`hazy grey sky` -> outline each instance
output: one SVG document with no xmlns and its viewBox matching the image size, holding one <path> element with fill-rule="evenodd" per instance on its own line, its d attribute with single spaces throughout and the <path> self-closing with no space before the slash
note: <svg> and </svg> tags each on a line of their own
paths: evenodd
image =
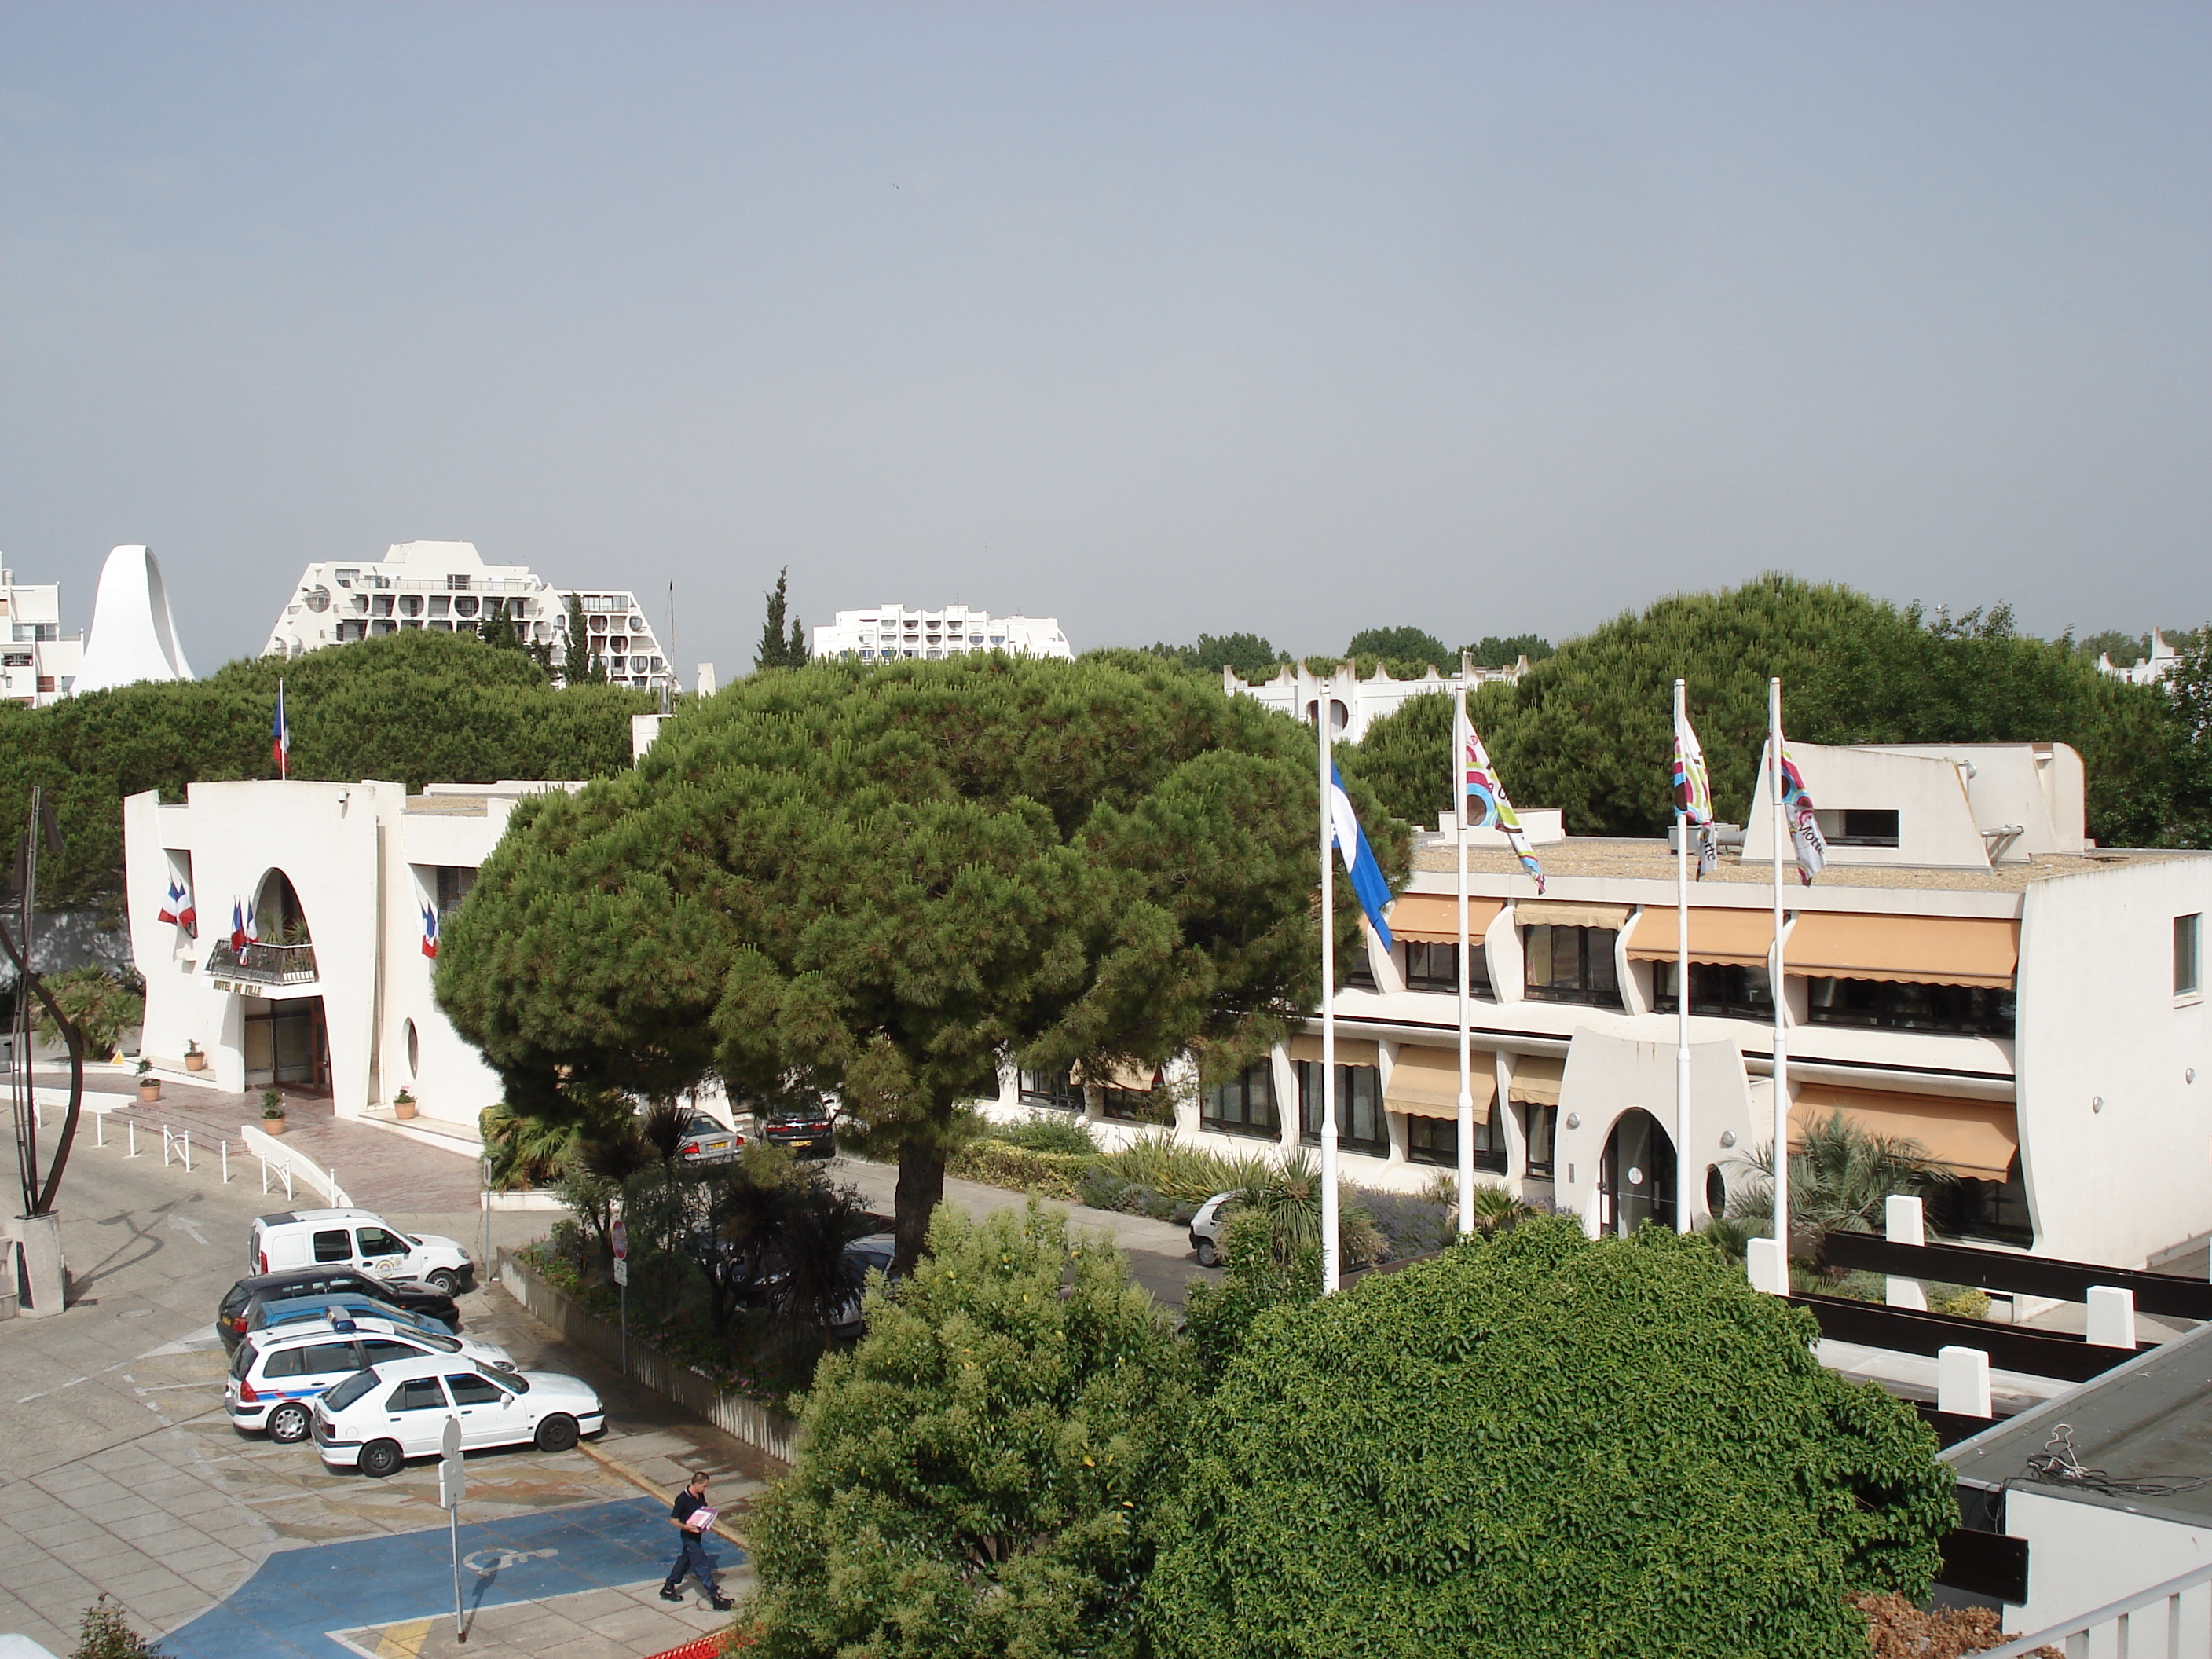
<svg viewBox="0 0 2212 1659">
<path fill-rule="evenodd" d="M 301 565 L 416 538 L 460 538 L 559 580 L 679 586 L 678 659 L 748 665 L 763 589 L 787 562 L 802 615 L 892 600 L 1056 614 L 1079 647 L 1251 628 L 1297 650 L 1328 650 L 1365 624 L 1419 621 L 1454 643 L 1486 632 L 1571 633 L 1667 591 L 1729 583 L 1771 568 L 1958 606 L 2008 596 L 2033 630 L 2201 620 L 2212 611 L 2212 9 L 2201 5 L 845 6 L 105 5 L 0 5 L 0 549 L 22 580 L 60 579 L 76 625 L 111 544 L 156 547 L 196 665 L 258 649 Z"/>
</svg>

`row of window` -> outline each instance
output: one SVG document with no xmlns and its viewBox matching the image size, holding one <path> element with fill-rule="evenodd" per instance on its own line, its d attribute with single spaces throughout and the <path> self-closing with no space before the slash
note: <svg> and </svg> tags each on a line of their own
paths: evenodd
<svg viewBox="0 0 2212 1659">
<path fill-rule="evenodd" d="M 1279 1139 L 1282 1132 L 1272 1066 L 1263 1062 L 1229 1080 L 1206 1090 L 1201 1098 L 1200 1127 L 1250 1138 Z M 1340 1064 L 1336 1068 L 1336 1109 L 1339 1146 L 1346 1150 L 1382 1158 L 1390 1151 L 1388 1116 L 1382 1097 L 1379 1066 Z M 1408 1115 L 1408 1160 L 1455 1169 L 1458 1160 L 1456 1119 Z M 1324 1105 L 1320 1061 L 1293 1061 L 1297 1081 L 1300 1139 L 1305 1145 L 1319 1145 Z M 1504 1140 L 1494 1121 L 1475 1124 L 1475 1163 L 1477 1168 L 1503 1173 L 1506 1167 Z M 1549 1174 L 1549 1133 L 1547 1130 L 1543 1171 Z"/>
</svg>

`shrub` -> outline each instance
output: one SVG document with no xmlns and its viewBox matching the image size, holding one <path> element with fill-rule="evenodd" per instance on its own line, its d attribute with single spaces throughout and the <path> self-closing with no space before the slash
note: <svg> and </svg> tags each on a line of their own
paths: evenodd
<svg viewBox="0 0 2212 1659">
<path fill-rule="evenodd" d="M 1933 1436 L 1903 1403 L 1820 1369 L 1811 1316 L 1754 1291 L 1711 1245 L 1649 1227 L 1632 1239 L 1587 1240 L 1568 1219 L 1537 1218 L 1325 1300 L 1268 1309 L 1252 1322 L 1193 1442 L 1193 1462 L 1146 1595 L 1147 1630 L 1163 1659 L 1231 1659 L 1356 1653 L 1380 1659 L 1448 1653 L 1496 1659 L 1543 1654 L 1865 1659 L 1866 1622 L 1844 1600 L 1853 1590 L 1923 1595 L 1957 1511 Z"/>
<path fill-rule="evenodd" d="M 955 1147 L 946 1158 L 947 1176 L 1028 1192 L 1037 1195 L 1072 1201 L 1079 1198 L 1077 1182 L 1085 1160 L 1074 1155 L 1030 1151 L 994 1139 L 985 1139 Z"/>
<path fill-rule="evenodd" d="M 103 1592 L 82 1616 L 79 1643 L 70 1659 L 165 1659 L 165 1650 L 139 1635 L 129 1624 L 119 1607 L 110 1605 L 106 1595 Z"/>
<path fill-rule="evenodd" d="M 1152 1558 L 1156 1512 L 1172 1485 L 1190 1412 L 1189 1356 L 1110 1244 L 1068 1238 L 1061 1223 L 1030 1206 L 973 1223 L 941 1206 L 932 1221 L 929 1251 L 894 1299 L 880 1285 L 868 1292 L 869 1333 L 852 1352 L 825 1358 L 802 1410 L 804 1432 L 797 1467 L 754 1504 L 749 1528 L 760 1586 L 744 1616 L 757 1620 L 762 1659 L 851 1654 L 878 1659 L 939 1659 L 939 1656 L 1135 1656 L 1135 1602 Z"/>
<path fill-rule="evenodd" d="M 135 974 L 127 979 L 96 964 L 86 964 L 47 979 L 47 989 L 83 1038 L 87 1059 L 105 1060 L 116 1052 L 126 1030 L 140 1024 L 143 1015 L 143 985 L 134 989 Z M 36 1031 L 41 1042 L 58 1042 L 61 1031 L 50 1015 L 40 1010 Z"/>
<path fill-rule="evenodd" d="M 1078 1176 L 1077 1189 L 1081 1202 L 1094 1208 L 1110 1210 L 1115 1208 L 1121 1194 L 1133 1185 L 1103 1164 L 1092 1164 L 1083 1169 Z"/>
<path fill-rule="evenodd" d="M 1217 1194 L 1256 1185 L 1275 1170 L 1273 1160 L 1260 1153 L 1231 1158 L 1208 1149 L 1176 1141 L 1168 1134 L 1147 1134 L 1101 1157 L 1100 1163 L 1126 1181 L 1141 1183 L 1153 1190 L 1197 1204 Z"/>
<path fill-rule="evenodd" d="M 1000 1132 L 1006 1142 L 1022 1149 L 1034 1152 L 1091 1156 L 1101 1150 L 1089 1127 L 1081 1120 L 1057 1113 L 1033 1115 L 1025 1121 L 1011 1126 L 1002 1126 Z"/>
<path fill-rule="evenodd" d="M 1445 1207 L 1422 1198 L 1395 1193 L 1362 1191 L 1359 1202 L 1388 1244 L 1389 1259 L 1398 1260 L 1441 1250 L 1454 1236 Z"/>
</svg>

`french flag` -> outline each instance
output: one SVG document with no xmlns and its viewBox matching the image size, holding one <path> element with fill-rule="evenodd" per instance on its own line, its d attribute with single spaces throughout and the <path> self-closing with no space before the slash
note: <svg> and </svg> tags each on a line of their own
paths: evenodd
<svg viewBox="0 0 2212 1659">
<path fill-rule="evenodd" d="M 242 951 L 249 941 L 248 923 L 243 910 L 242 900 L 234 898 L 233 920 L 229 939 L 230 947 L 234 952 Z"/>
<path fill-rule="evenodd" d="M 281 778 L 289 779 L 289 757 L 291 743 L 289 728 L 286 714 L 284 682 L 280 678 L 279 690 L 272 726 L 272 756 L 279 767 Z"/>
<path fill-rule="evenodd" d="M 434 960 L 438 955 L 439 920 L 436 910 L 425 905 L 422 910 L 423 929 L 421 947 L 423 957 Z"/>
<path fill-rule="evenodd" d="M 173 878 L 167 890 L 167 904 L 160 911 L 157 921 L 181 927 L 192 937 L 197 937 L 197 915 L 187 889 L 179 882 Z"/>
</svg>

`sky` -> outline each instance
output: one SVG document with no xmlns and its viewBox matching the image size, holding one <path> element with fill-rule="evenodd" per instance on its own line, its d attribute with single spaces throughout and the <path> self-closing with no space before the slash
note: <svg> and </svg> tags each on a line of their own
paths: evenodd
<svg viewBox="0 0 2212 1659">
<path fill-rule="evenodd" d="M 678 591 L 677 660 L 747 668 L 778 568 L 803 618 L 892 601 L 1056 616 L 1078 648 L 1252 629 L 1300 653 L 1337 650 L 1357 628 L 1418 623 L 1454 646 L 1486 634 L 1567 636 L 1668 592 L 1733 584 L 1774 569 L 1954 609 L 2008 599 L 2030 632 L 2197 623 L 2212 612 L 2212 9 L 2200 5 L 1894 4 L 125 5 L 0 3 L 0 551 L 21 581 L 61 580 L 65 626 L 83 626 L 107 548 L 152 544 L 197 667 L 258 651 L 304 565 L 416 538 L 460 538 L 558 582 Z"/>
</svg>

